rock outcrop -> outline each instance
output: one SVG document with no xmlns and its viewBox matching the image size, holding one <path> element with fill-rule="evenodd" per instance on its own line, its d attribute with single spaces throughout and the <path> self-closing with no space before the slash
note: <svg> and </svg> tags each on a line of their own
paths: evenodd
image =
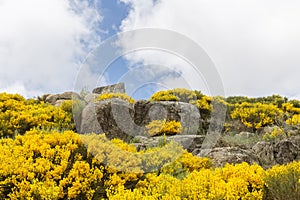
<svg viewBox="0 0 300 200">
<path fill-rule="evenodd" d="M 200 114 L 199 110 L 195 106 L 188 103 L 181 102 L 165 101 L 159 101 L 161 102 L 153 101 L 148 101 L 142 100 L 134 103 L 134 123 L 139 126 L 143 127 L 150 123 L 153 120 L 161 120 L 165 119 L 168 121 L 174 120 L 176 121 L 180 121 L 183 128 L 182 134 L 191 134 L 198 135 L 201 131 L 201 121 Z"/>
<path fill-rule="evenodd" d="M 251 151 L 238 148 L 239 147 L 218 147 L 216 148 L 204 150 L 197 155 L 197 156 L 201 157 L 205 156 L 211 158 L 213 161 L 215 166 L 218 167 L 223 167 L 226 163 L 230 163 L 230 164 L 246 162 L 250 164 L 256 163 L 260 163 L 258 159 Z"/>
<path fill-rule="evenodd" d="M 123 140 L 128 141 L 136 135 L 135 126 L 133 122 L 134 113 L 133 106 L 128 102 L 124 100 L 120 99 L 108 99 L 101 101 L 95 102 L 95 111 L 97 120 L 102 130 L 106 135 L 110 139 L 114 138 L 118 138 Z"/>
<path fill-rule="evenodd" d="M 78 99 L 86 106 L 77 113 L 80 119 L 75 119 L 75 123 L 80 127 L 78 131 L 82 133 L 105 133 L 109 139 L 118 138 L 128 142 L 134 142 L 138 149 L 144 149 L 149 147 L 158 146 L 163 142 L 167 142 L 172 140 L 177 142 L 190 152 L 200 157 L 206 156 L 212 159 L 216 166 L 222 166 L 226 163 L 237 163 L 246 162 L 250 164 L 254 163 L 258 163 L 265 168 L 269 168 L 277 164 L 284 164 L 296 160 L 300 160 L 300 136 L 295 136 L 275 142 L 271 142 L 261 141 L 255 144 L 248 145 L 232 145 L 220 137 L 211 147 L 204 147 L 203 143 L 206 137 L 206 131 L 203 125 L 198 108 L 191 104 L 182 102 L 164 101 L 159 102 L 142 100 L 132 104 L 125 100 L 116 98 L 103 100 L 99 101 L 95 100 L 98 96 L 104 93 L 125 93 L 124 83 L 114 85 L 105 87 L 101 87 L 94 89 L 92 94 L 88 94 L 83 98 L 74 92 L 66 92 L 61 94 L 49 95 L 45 101 L 58 106 L 65 100 Z M 165 140 L 163 136 L 149 137 L 146 132 L 145 126 L 153 120 L 164 120 L 162 119 L 180 121 L 182 126 L 182 130 L 180 134 L 172 136 L 167 136 Z M 242 138 L 253 138 L 256 134 L 248 132 L 241 132 L 235 136 Z M 271 127 L 266 127 L 264 131 L 270 131 Z"/>
<path fill-rule="evenodd" d="M 119 83 L 117 84 L 106 86 L 96 88 L 91 92 L 97 94 L 112 93 L 125 93 L 125 87 L 124 83 Z"/>
<path fill-rule="evenodd" d="M 252 148 L 253 153 L 257 156 L 260 164 L 261 165 L 265 168 L 268 168 L 276 164 L 276 161 L 274 155 L 274 147 L 272 143 L 264 141 L 259 141 L 261 142 L 256 143 Z"/>
<path fill-rule="evenodd" d="M 79 132 L 84 133 L 103 133 L 103 132 L 97 118 L 97 115 L 96 115 L 94 103 L 90 103 L 86 105 L 81 114 L 80 127 L 77 127 L 80 129 Z"/>
<path fill-rule="evenodd" d="M 88 102 L 87 106 L 83 109 L 82 114 L 80 133 L 100 132 L 98 131 L 101 130 L 106 134 L 108 138 L 114 138 L 114 137 L 128 140 L 135 136 L 145 136 L 145 126 L 153 120 L 161 120 L 165 119 L 168 121 L 173 120 L 180 121 L 183 128 L 182 131 L 182 135 L 197 135 L 202 131 L 199 110 L 194 106 L 190 104 L 181 102 L 162 102 L 138 101 L 133 104 L 121 99 L 116 99 L 116 98 L 98 101 L 94 101 L 95 95 L 93 94 L 85 98 Z"/>
<path fill-rule="evenodd" d="M 274 145 L 274 156 L 277 164 L 285 164 L 293 161 L 294 160 L 298 160 L 299 158 L 299 146 L 297 146 L 294 142 L 289 139 L 285 139 L 280 141 Z"/>
<path fill-rule="evenodd" d="M 81 99 L 81 96 L 78 94 L 74 92 L 70 91 L 71 92 L 65 92 L 61 94 L 55 94 L 47 96 L 47 99 L 46 97 L 45 102 L 49 103 L 53 105 L 57 106 L 61 105 L 62 102 L 66 100 L 77 99 Z"/>
</svg>

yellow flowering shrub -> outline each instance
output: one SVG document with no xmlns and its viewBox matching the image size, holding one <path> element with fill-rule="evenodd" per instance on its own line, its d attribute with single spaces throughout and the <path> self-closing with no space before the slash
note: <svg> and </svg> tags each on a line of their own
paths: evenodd
<svg viewBox="0 0 300 200">
<path fill-rule="evenodd" d="M 282 128 L 280 128 L 274 127 L 272 131 L 273 132 L 267 133 L 265 133 L 263 137 L 263 140 L 268 141 L 277 141 L 287 137 L 287 136 Z"/>
<path fill-rule="evenodd" d="M 42 128 L 63 130 L 75 128 L 72 122 L 72 113 L 64 111 L 61 108 L 50 105 L 43 102 L 37 102 L 30 100 L 26 100 L 19 95 L 13 95 L 4 93 L 0 93 L 0 137 L 12 137 L 17 134 L 23 134 L 27 131 L 33 128 Z"/>
<path fill-rule="evenodd" d="M 246 162 L 241 164 L 233 165 L 227 165 L 223 168 L 211 169 L 206 169 L 196 170 L 191 173 L 185 178 L 181 180 L 174 177 L 168 174 L 162 174 L 158 175 L 153 173 L 147 174 L 145 180 L 139 181 L 133 190 L 127 190 L 123 187 L 119 187 L 114 193 L 109 193 L 108 195 L 110 199 L 182 199 L 207 200 L 224 199 L 228 200 L 235 199 L 262 199 L 263 197 L 264 182 L 263 178 L 265 172 L 259 165 L 248 165 Z"/>
<path fill-rule="evenodd" d="M 282 108 L 283 110 L 292 114 L 300 114 L 300 108 L 296 107 L 295 107 L 293 103 L 288 102 L 283 104 L 282 103 Z"/>
<path fill-rule="evenodd" d="M 140 169 L 141 164 L 141 160 L 136 156 L 135 151 L 135 147 L 128 145 L 124 144 L 118 140 L 111 141 L 106 138 L 104 134 L 99 135 L 95 134 L 90 134 L 86 135 L 80 135 L 82 141 L 87 147 L 88 152 L 92 154 L 95 159 L 109 167 L 111 172 L 133 172 L 140 173 L 144 172 Z"/>
<path fill-rule="evenodd" d="M 194 156 L 190 153 L 185 150 L 184 150 L 180 157 L 173 162 L 165 164 L 163 167 L 160 171 L 162 172 L 160 173 L 168 174 L 181 179 L 185 177 L 191 172 L 195 171 L 196 170 L 207 169 L 212 168 L 213 164 L 213 162 L 208 158 L 202 158 Z"/>
<path fill-rule="evenodd" d="M 294 100 L 291 101 L 287 102 L 282 105 L 282 109 L 285 113 L 287 120 L 286 118 L 286 123 L 290 125 L 299 125 L 300 123 L 300 107 L 295 107 L 298 106 L 298 101 Z M 296 106 L 294 105 L 295 103 L 296 105 Z"/>
<path fill-rule="evenodd" d="M 0 195 L 1 199 L 7 198 L 14 199 L 49 199 L 80 198 L 91 199 L 96 190 L 96 184 L 100 186 L 103 175 L 101 168 L 95 166 L 88 162 L 88 158 L 85 150 L 79 136 L 72 131 L 67 131 L 60 133 L 53 131 L 49 133 L 45 131 L 33 130 L 22 136 L 18 136 L 14 139 L 0 139 Z"/>
<path fill-rule="evenodd" d="M 162 120 L 153 120 L 147 125 L 146 126 L 147 131 L 150 136 L 167 135 L 175 135 L 181 132 L 182 128 L 181 123 L 174 120 L 170 121 Z"/>
<path fill-rule="evenodd" d="M 174 95 L 172 91 L 161 91 L 154 93 L 150 98 L 149 100 L 152 101 L 179 101 L 179 98 L 175 95 Z"/>
<path fill-rule="evenodd" d="M 155 93 L 151 96 L 149 100 L 152 101 L 178 101 L 185 102 L 189 103 L 190 101 L 198 99 L 197 98 L 197 93 L 194 91 L 182 88 L 177 88 L 175 89 L 163 91 L 159 91 Z"/>
<path fill-rule="evenodd" d="M 117 98 L 125 100 L 130 103 L 132 104 L 136 101 L 135 100 L 126 94 L 124 93 L 105 93 L 101 95 L 95 100 L 98 101 L 104 100 L 108 99 Z"/>
<path fill-rule="evenodd" d="M 133 146 L 116 139 L 110 141 L 103 135 L 79 135 L 70 130 L 60 133 L 53 131 L 32 130 L 23 135 L 19 135 L 12 139 L 0 139 L 0 199 L 7 199 L 123 199 L 187 199 L 206 199 L 210 200 L 221 199 L 264 199 L 300 199 L 300 162 L 294 162 L 286 165 L 276 166 L 265 171 L 258 164 L 250 165 L 246 163 L 236 164 L 228 164 L 221 168 L 213 168 L 210 159 L 196 157 L 184 150 L 173 141 L 162 147 L 151 148 L 138 152 Z"/>
<path fill-rule="evenodd" d="M 192 101 L 192 103 L 196 105 L 201 111 L 211 112 L 212 110 L 212 104 L 211 106 L 212 99 L 211 97 L 203 95 L 203 97 L 200 97 L 202 98 L 195 101 Z"/>
<path fill-rule="evenodd" d="M 127 145 L 122 141 L 115 139 L 110 141 L 103 135 L 89 134 L 91 135 L 81 135 L 82 142 L 87 145 L 88 152 L 95 157 L 95 162 L 103 163 L 105 171 L 107 172 L 106 177 L 108 177 L 104 182 L 104 186 L 106 189 L 107 193 L 115 193 L 119 188 L 124 186 L 128 189 L 133 189 L 135 185 L 145 174 L 150 172 L 157 173 L 162 173 L 162 168 L 169 163 L 174 161 L 184 152 L 181 146 L 174 142 L 171 142 L 162 147 L 156 147 L 137 152 L 131 145 Z M 205 161 L 202 162 L 198 161 L 197 162 L 203 164 L 200 166 L 206 166 Z M 184 165 L 188 167 L 188 164 Z"/>
<path fill-rule="evenodd" d="M 300 114 L 296 114 L 294 115 L 290 118 L 286 120 L 286 123 L 292 125 L 299 125 L 300 123 Z"/>
<path fill-rule="evenodd" d="M 128 144 L 124 142 L 124 141 L 120 139 L 115 138 L 111 140 L 112 143 L 122 150 L 130 152 L 137 152 L 137 151 L 136 147 L 132 144 Z"/>
<path fill-rule="evenodd" d="M 195 105 L 199 109 L 201 118 L 204 120 L 209 120 L 210 118 L 211 113 L 213 109 L 213 105 L 212 104 L 213 98 L 210 97 L 205 95 L 202 95 L 200 99 L 190 101 L 191 104 Z"/>
<path fill-rule="evenodd" d="M 300 199 L 300 162 L 293 162 L 286 165 L 278 165 L 266 170 L 256 164 L 250 165 L 246 163 L 236 164 L 228 164 L 221 168 L 214 168 L 211 159 L 196 157 L 184 150 L 182 146 L 175 142 L 171 141 L 162 146 L 150 148 L 138 151 L 134 145 L 126 143 L 118 139 L 108 140 L 104 134 L 99 135 L 93 134 L 79 135 L 69 129 L 73 129 L 72 114 L 74 107 L 74 101 L 64 101 L 59 108 L 37 100 L 26 99 L 20 95 L 0 93 L 0 148 L 0 199 L 124 199 L 164 199 L 168 200 L 179 199 L 227 200 L 236 199 Z M 233 98 L 232 101 L 239 101 L 236 105 L 231 104 L 231 118 L 240 120 L 248 128 L 258 129 L 264 126 L 276 124 L 278 120 L 284 119 L 288 124 L 298 125 L 300 121 L 300 114 L 298 101 L 288 102 L 282 97 L 274 95 L 270 97 L 257 99 L 244 99 L 248 102 L 239 102 L 244 98 Z M 211 98 L 200 93 L 183 89 L 176 89 L 157 93 L 157 99 L 169 99 L 193 103 L 202 111 L 212 112 L 212 101 L 217 100 L 228 106 L 222 98 Z M 147 125 L 149 135 L 163 135 L 173 135 L 181 132 L 181 123 L 176 121 L 156 120 Z M 265 134 L 264 140 L 276 140 L 287 136 L 282 128 L 275 128 L 269 133 Z M 130 98 L 106 94 L 103 98 L 123 98 L 133 103 Z M 81 102 L 75 102 L 75 107 L 82 108 Z M 225 127 L 234 128 L 230 120 Z"/>
<path fill-rule="evenodd" d="M 238 104 L 236 105 L 234 110 L 232 111 L 231 116 L 234 119 L 239 119 L 246 127 L 251 128 L 255 130 L 259 129 L 264 126 L 269 125 L 273 125 L 276 121 L 278 119 L 282 117 L 283 113 L 283 111 L 276 106 L 272 104 L 268 104 L 256 103 L 253 104 L 245 102 L 244 103 Z"/>
</svg>

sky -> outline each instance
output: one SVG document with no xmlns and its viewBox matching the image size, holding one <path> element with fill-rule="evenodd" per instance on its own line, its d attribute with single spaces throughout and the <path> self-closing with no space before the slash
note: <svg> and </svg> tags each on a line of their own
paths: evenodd
<svg viewBox="0 0 300 200">
<path fill-rule="evenodd" d="M 126 85 L 127 93 L 136 98 L 147 98 L 154 91 L 179 87 L 183 87 L 200 90 L 207 94 L 214 94 L 213 87 L 220 86 L 213 83 L 220 81 L 222 85 L 223 95 L 228 96 L 236 95 L 263 96 L 278 94 L 291 98 L 300 99 L 300 86 L 299 82 L 300 68 L 300 14 L 299 10 L 300 4 L 299 0 L 188 0 L 184 1 L 180 0 L 64 0 L 0 0 L 0 92 L 19 93 L 27 97 L 34 97 L 47 93 L 58 93 L 74 90 L 74 85 L 79 83 L 78 77 L 96 80 L 91 87 L 101 86 L 123 81 Z M 90 74 L 98 70 L 90 69 L 86 76 L 82 76 L 84 66 L 105 60 L 106 53 L 100 50 L 112 37 L 123 53 L 109 64 L 102 73 Z M 129 51 L 136 47 L 147 42 L 157 42 L 156 48 L 141 48 Z M 158 37 L 150 30 L 164 30 L 165 37 Z M 132 33 L 130 37 L 114 38 L 115 34 Z M 217 76 L 209 76 L 206 70 L 217 73 Z M 140 34 L 144 28 L 152 29 Z M 197 57 L 202 60 L 195 64 Z M 97 68 L 97 64 L 89 67 Z"/>
</svg>

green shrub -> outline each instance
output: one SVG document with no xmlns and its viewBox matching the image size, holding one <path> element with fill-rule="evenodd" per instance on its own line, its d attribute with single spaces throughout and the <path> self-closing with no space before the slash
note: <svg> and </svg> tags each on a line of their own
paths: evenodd
<svg viewBox="0 0 300 200">
<path fill-rule="evenodd" d="M 265 192 L 266 199 L 283 200 L 296 200 L 300 199 L 300 162 L 292 162 L 292 163 L 285 165 L 277 165 L 266 171 L 265 183 L 266 185 L 266 194 Z"/>
</svg>

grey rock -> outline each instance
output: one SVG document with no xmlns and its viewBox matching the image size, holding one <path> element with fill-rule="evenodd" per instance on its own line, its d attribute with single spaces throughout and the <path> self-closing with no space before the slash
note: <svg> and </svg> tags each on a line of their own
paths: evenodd
<svg viewBox="0 0 300 200">
<path fill-rule="evenodd" d="M 238 148 L 239 147 L 223 147 L 221 148 L 205 149 L 200 152 L 197 156 L 202 157 L 205 155 L 213 160 L 215 166 L 218 167 L 222 167 L 227 163 L 233 164 L 238 163 L 246 162 L 250 164 L 256 163 L 260 163 L 259 162 L 256 156 L 250 151 Z"/>
<path fill-rule="evenodd" d="M 201 146 L 205 138 L 205 136 L 203 135 L 185 135 L 177 134 L 179 135 L 167 136 L 166 137 L 166 142 L 174 141 L 181 145 L 182 145 L 182 147 L 190 152 L 191 152 L 196 148 L 201 148 Z M 152 147 L 159 146 L 162 141 L 164 140 L 164 136 L 151 137 L 141 136 L 137 136 L 134 138 L 140 141 L 136 144 L 143 144 L 144 147 Z"/>
<path fill-rule="evenodd" d="M 90 103 L 92 102 L 93 104 L 96 98 L 97 100 L 97 97 L 100 95 L 98 94 L 91 93 L 87 94 L 84 98 L 84 101 L 89 104 Z"/>
<path fill-rule="evenodd" d="M 95 102 L 95 110 L 97 119 L 102 130 L 106 135 L 108 139 L 117 138 L 121 139 L 125 141 L 130 141 L 133 137 L 135 133 L 135 126 L 133 122 L 133 118 L 134 114 L 133 106 L 125 100 L 121 99 L 113 98 L 115 99 L 109 99 L 101 101 Z"/>
<path fill-rule="evenodd" d="M 187 135 L 187 134 L 194 135 L 198 135 L 201 131 L 201 120 L 199 110 L 193 105 L 186 103 L 182 102 L 162 101 L 159 102 L 142 100 L 134 103 L 134 122 L 139 126 L 144 127 L 148 124 L 153 120 L 161 120 L 165 119 L 169 121 L 173 120 L 181 122 L 182 128 L 182 134 Z"/>
<path fill-rule="evenodd" d="M 254 153 L 258 158 L 260 165 L 265 168 L 269 168 L 275 165 L 276 163 L 276 161 L 274 155 L 274 148 L 272 143 L 263 141 L 261 141 L 257 143 L 252 147 L 252 150 Z"/>
<path fill-rule="evenodd" d="M 124 83 L 119 83 L 117 84 L 106 86 L 96 88 L 91 92 L 94 93 L 98 94 L 111 93 L 125 93 L 125 87 Z"/>
<path fill-rule="evenodd" d="M 55 105 L 55 103 L 59 98 L 59 94 L 52 94 L 54 95 L 49 95 L 45 100 L 45 102 L 49 103 L 53 105 Z"/>
<path fill-rule="evenodd" d="M 287 138 L 276 143 L 274 147 L 274 155 L 275 159 L 278 164 L 285 164 L 293 161 L 297 159 L 299 152 L 299 147 Z"/>
<path fill-rule="evenodd" d="M 65 92 L 61 94 L 55 94 L 47 96 L 48 97 L 44 100 L 47 102 L 53 105 L 59 105 L 63 102 L 61 101 L 57 103 L 55 103 L 59 100 L 66 100 L 77 99 L 81 99 L 80 95 L 74 92 L 70 91 L 71 92 Z"/>
<path fill-rule="evenodd" d="M 93 101 L 92 101 L 84 108 L 82 112 L 81 117 L 80 133 L 103 133 L 103 132 L 97 119 L 97 116 L 95 110 L 95 105 Z"/>
<path fill-rule="evenodd" d="M 96 124 L 97 120 L 103 132 L 110 138 L 128 139 L 134 136 L 140 135 L 141 136 L 145 135 L 145 126 L 155 119 L 165 119 L 168 121 L 173 120 L 180 121 L 183 129 L 182 135 L 191 135 L 189 134 L 197 135 L 197 132 L 200 128 L 200 115 L 198 109 L 191 104 L 179 102 L 160 102 L 138 101 L 133 105 L 122 99 L 114 98 L 96 102 L 93 100 L 96 96 L 93 94 L 86 97 L 86 101 L 91 105 L 84 109 L 82 116 L 81 132 L 87 132 L 99 130 Z M 183 144 L 183 139 L 187 144 L 190 136 L 180 136 Z M 90 108 L 94 104 L 95 109 Z M 96 119 L 94 118 L 95 114 L 96 112 Z M 91 125 L 87 124 L 91 123 Z"/>
<path fill-rule="evenodd" d="M 201 148 L 201 146 L 205 138 L 205 136 L 203 135 L 176 135 L 166 138 L 169 140 L 173 140 L 178 143 L 182 145 L 184 149 L 188 150 L 190 152 L 197 148 Z"/>
<path fill-rule="evenodd" d="M 59 100 L 56 100 L 54 106 L 58 106 L 57 107 L 61 106 L 61 104 L 66 100 L 61 99 L 57 99 Z"/>
<path fill-rule="evenodd" d="M 59 94 L 59 99 L 63 99 L 68 100 L 75 98 L 77 99 L 81 99 L 81 96 L 80 95 L 76 93 L 71 91 L 72 92 L 65 92 L 61 94 Z"/>
<path fill-rule="evenodd" d="M 192 152 L 191 152 L 194 156 L 199 155 L 200 155 L 201 151 L 201 148 L 195 148 L 195 150 L 194 148 Z M 203 157 L 204 157 L 204 156 L 203 155 Z"/>
</svg>

